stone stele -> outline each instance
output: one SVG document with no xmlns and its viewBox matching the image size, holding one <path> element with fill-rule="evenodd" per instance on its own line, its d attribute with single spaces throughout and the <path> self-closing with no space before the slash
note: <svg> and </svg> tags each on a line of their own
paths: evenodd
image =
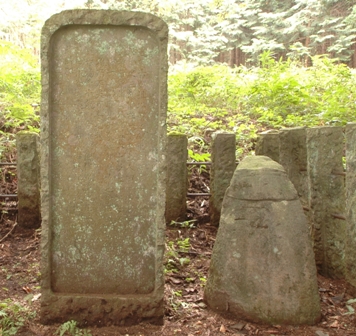
<svg viewBox="0 0 356 336">
<path fill-rule="evenodd" d="M 295 189 L 282 166 L 265 156 L 252 156 L 244 159 L 237 168 L 224 198 L 219 229 L 214 247 L 205 296 L 208 306 L 219 313 L 256 322 L 272 324 L 313 324 L 320 319 L 320 307 L 314 258 L 311 240 L 308 230 L 308 225 Z"/>
<path fill-rule="evenodd" d="M 43 323 L 62 322 L 74 319 L 82 325 L 129 324 L 144 320 L 161 324 L 164 312 L 163 299 L 164 284 L 163 263 L 164 244 L 165 176 L 166 117 L 167 95 L 167 25 L 160 19 L 148 13 L 93 10 L 70 10 L 52 16 L 43 26 L 41 46 L 42 68 L 41 142 L 42 208 L 43 227 L 42 240 L 42 302 L 41 319 Z"/>
</svg>

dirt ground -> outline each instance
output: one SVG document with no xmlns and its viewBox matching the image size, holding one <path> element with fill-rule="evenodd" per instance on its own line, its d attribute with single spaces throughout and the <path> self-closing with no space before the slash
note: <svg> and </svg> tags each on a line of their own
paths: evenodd
<svg viewBox="0 0 356 336">
<path fill-rule="evenodd" d="M 207 336 L 222 335 L 280 335 L 313 336 L 356 335 L 356 321 L 355 317 L 356 301 L 347 291 L 345 281 L 327 279 L 318 275 L 319 290 L 322 309 L 322 320 L 316 326 L 297 326 L 261 325 L 238 319 L 230 320 L 221 317 L 207 308 L 203 300 L 203 292 L 217 229 L 209 224 L 208 207 L 208 199 L 200 197 L 188 199 L 188 221 L 167 226 L 166 234 L 165 279 L 165 309 L 164 324 L 160 326 L 144 324 L 128 327 L 120 327 L 88 328 L 92 336 L 119 335 L 167 335 Z M 24 336 L 42 335 L 41 336 L 58 334 L 59 325 L 47 326 L 41 325 L 39 321 L 40 299 L 40 230 L 21 230 L 16 224 L 16 202 L 2 202 L 3 210 L 0 222 L 0 312 L 6 306 L 24 307 L 24 310 L 11 308 L 14 316 L 22 316 L 21 327 L 16 334 Z M 191 192 L 208 192 L 204 188 L 205 182 L 196 178 L 191 181 Z M 66 333 L 63 335 L 85 335 L 77 330 L 77 333 Z"/>
</svg>

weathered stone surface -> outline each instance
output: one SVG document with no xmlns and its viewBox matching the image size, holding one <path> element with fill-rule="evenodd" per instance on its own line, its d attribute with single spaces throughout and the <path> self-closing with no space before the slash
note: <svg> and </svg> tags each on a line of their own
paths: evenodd
<svg viewBox="0 0 356 336">
<path fill-rule="evenodd" d="M 289 180 L 282 166 L 265 156 L 252 156 L 244 159 L 237 168 L 224 198 L 219 229 L 214 247 L 205 294 L 205 300 L 210 307 L 220 313 L 252 321 L 273 324 L 312 324 L 319 320 L 320 314 L 320 307 L 314 258 L 307 222 L 295 189 Z"/>
<path fill-rule="evenodd" d="M 42 237 L 42 305 L 41 318 L 44 323 L 67 321 L 71 319 L 88 324 L 115 324 L 132 323 L 144 319 L 162 323 L 164 278 L 163 273 L 163 254 L 164 250 L 166 167 L 165 163 L 167 86 L 167 49 L 168 30 L 166 24 L 159 18 L 146 13 L 91 10 L 73 10 L 54 15 L 46 23 L 42 31 L 42 102 L 41 107 L 42 127 L 41 131 L 42 151 L 41 163 L 43 232 Z"/>
<path fill-rule="evenodd" d="M 344 260 L 345 256 L 344 252 L 346 221 L 336 217 L 339 215 L 343 216 L 345 209 L 345 191 L 344 172 L 342 160 L 344 143 L 343 127 L 315 127 L 306 130 L 307 140 L 309 191 L 309 206 L 311 210 L 311 215 L 313 227 L 312 235 L 314 243 L 314 249 L 317 265 L 323 275 L 334 278 L 344 278 Z"/>
<path fill-rule="evenodd" d="M 215 135 L 212 145 L 212 151 L 211 155 L 212 163 L 210 175 L 210 185 L 211 195 L 209 203 L 210 213 L 210 220 L 213 225 L 218 225 L 219 223 L 222 204 L 225 192 L 229 185 L 236 167 L 236 139 L 235 134 L 219 133 Z"/>
<path fill-rule="evenodd" d="M 171 221 L 183 221 L 186 217 L 186 196 L 188 187 L 187 164 L 187 136 L 183 134 L 177 134 L 173 133 L 168 135 L 167 152 L 167 185 L 166 208 L 166 222 L 171 224 Z"/>
<path fill-rule="evenodd" d="M 18 196 L 18 225 L 25 228 L 39 228 L 41 223 L 40 208 L 40 179 L 39 156 L 39 135 L 32 132 L 19 131 L 16 135 L 17 156 Z"/>
<path fill-rule="evenodd" d="M 268 131 L 259 133 L 259 134 L 256 145 L 255 152 L 256 155 L 262 155 L 270 157 L 273 161 L 279 162 L 279 150 L 280 144 L 279 131 L 270 130 Z"/>
<path fill-rule="evenodd" d="M 346 191 L 346 225 L 345 258 L 345 276 L 348 283 L 352 285 L 354 294 L 356 294 L 356 210 L 356 149 L 355 145 L 356 141 L 356 123 L 351 123 L 346 125 Z"/>
<path fill-rule="evenodd" d="M 306 128 L 300 127 L 296 128 L 280 129 L 280 143 L 279 162 L 284 168 L 290 180 L 296 189 L 304 210 L 304 212 L 307 218 L 310 231 L 312 228 L 312 222 L 311 213 L 309 207 L 309 189 L 308 184 L 307 161 L 306 134 Z"/>
<path fill-rule="evenodd" d="M 279 135 L 280 139 L 279 158 L 279 162 L 286 171 L 288 177 L 296 189 L 303 206 L 308 206 L 308 195 L 307 160 L 306 137 L 306 128 L 289 128 L 287 129 L 281 129 Z"/>
</svg>

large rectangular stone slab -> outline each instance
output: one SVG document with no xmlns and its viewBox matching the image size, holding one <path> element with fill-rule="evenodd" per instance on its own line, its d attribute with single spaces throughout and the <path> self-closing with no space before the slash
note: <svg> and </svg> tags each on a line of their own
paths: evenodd
<svg viewBox="0 0 356 336">
<path fill-rule="evenodd" d="M 136 12 L 73 10 L 55 15 L 46 22 L 42 32 L 42 160 L 41 164 L 43 233 L 42 240 L 42 321 L 46 323 L 73 319 L 85 324 L 132 323 L 144 319 L 160 322 L 163 316 L 163 272 L 165 189 L 165 164 L 167 81 L 167 26 L 162 20 L 152 15 Z"/>
</svg>

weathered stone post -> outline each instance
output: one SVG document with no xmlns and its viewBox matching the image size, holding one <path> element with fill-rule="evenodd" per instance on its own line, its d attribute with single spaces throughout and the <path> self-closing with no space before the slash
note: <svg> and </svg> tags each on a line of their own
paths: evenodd
<svg viewBox="0 0 356 336">
<path fill-rule="evenodd" d="M 279 162 L 284 168 L 289 178 L 296 189 L 304 210 L 304 212 L 308 220 L 310 230 L 312 226 L 311 219 L 311 215 L 309 207 L 309 191 L 308 184 L 307 161 L 306 134 L 306 128 L 302 127 L 296 128 L 280 129 L 280 143 Z"/>
<path fill-rule="evenodd" d="M 307 160 L 306 137 L 306 128 L 289 128 L 289 129 L 280 129 L 280 145 L 279 162 L 284 168 L 287 174 L 297 191 L 303 206 L 308 206 L 308 195 Z"/>
<path fill-rule="evenodd" d="M 42 31 L 41 50 L 42 81 L 41 126 L 42 153 L 41 158 L 42 198 L 42 217 L 43 221 L 41 271 L 42 276 L 41 319 L 43 323 L 62 322 L 73 320 L 85 325 L 130 324 L 144 320 L 162 324 L 164 312 L 163 296 L 164 292 L 163 258 L 165 239 L 166 161 L 167 58 L 168 27 L 162 20 L 148 13 L 95 10 L 70 10 L 52 16 L 45 24 Z"/>
<path fill-rule="evenodd" d="M 266 156 L 251 156 L 245 158 L 238 166 L 225 195 L 222 208 L 220 224 L 215 243 L 204 297 L 210 308 L 224 315 L 229 315 L 236 318 L 271 324 L 313 324 L 320 319 L 320 301 L 317 284 L 316 270 L 313 251 L 306 218 L 294 186 L 289 180 L 282 166 Z"/>
<path fill-rule="evenodd" d="M 346 213 L 346 225 L 345 258 L 345 277 L 349 284 L 352 285 L 353 292 L 356 293 L 356 210 L 356 149 L 356 123 L 351 123 L 346 125 Z"/>
<path fill-rule="evenodd" d="M 280 145 L 279 132 L 275 130 L 270 130 L 268 131 L 259 133 L 259 134 L 256 145 L 255 152 L 256 155 L 264 155 L 269 157 L 273 160 L 277 162 L 279 162 L 279 149 Z"/>
<path fill-rule="evenodd" d="M 236 134 L 216 133 L 212 145 L 212 150 L 211 157 L 212 163 L 210 175 L 210 185 L 211 195 L 209 203 L 211 224 L 215 225 L 219 225 L 221 208 L 225 192 L 229 185 L 236 167 Z"/>
<path fill-rule="evenodd" d="M 18 193 L 18 225 L 24 228 L 39 228 L 41 223 L 40 208 L 40 173 L 39 147 L 39 136 L 37 133 L 24 131 L 21 131 L 16 134 L 17 158 Z"/>
<path fill-rule="evenodd" d="M 342 219 L 345 209 L 345 189 L 344 184 L 345 176 L 342 162 L 344 141 L 343 127 L 317 127 L 306 129 L 307 143 L 309 189 L 309 206 L 311 210 L 311 216 L 313 225 L 312 232 L 314 243 L 314 249 L 317 265 L 323 275 L 335 278 L 343 278 L 345 274 L 344 261 L 345 254 L 344 253 L 346 222 Z"/>
<path fill-rule="evenodd" d="M 172 221 L 181 221 L 186 219 L 186 198 L 188 185 L 187 166 L 187 144 L 188 146 L 187 136 L 183 134 L 172 133 L 168 135 L 167 152 L 167 173 L 166 216 L 166 221 L 168 224 Z"/>
</svg>

